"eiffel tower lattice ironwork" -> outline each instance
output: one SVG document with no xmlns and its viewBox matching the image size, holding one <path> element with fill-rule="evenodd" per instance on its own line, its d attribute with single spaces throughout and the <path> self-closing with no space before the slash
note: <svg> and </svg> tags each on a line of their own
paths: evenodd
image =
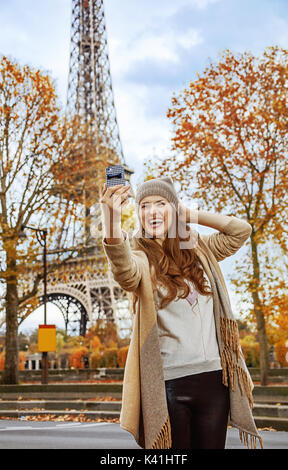
<svg viewBox="0 0 288 470">
<path fill-rule="evenodd" d="M 101 138 L 101 142 L 109 151 L 108 164 L 123 164 L 125 169 L 125 176 L 128 182 L 133 171 L 128 168 L 125 162 L 119 134 L 112 87 L 107 43 L 103 0 L 72 0 L 72 17 L 70 63 L 67 99 L 67 114 L 78 115 L 84 123 L 88 123 L 95 136 L 95 143 L 96 149 L 98 144 L 97 139 Z M 99 318 L 104 318 L 108 321 L 116 322 L 119 336 L 129 336 L 131 329 L 131 321 L 129 311 L 129 303 L 127 295 L 114 280 L 110 270 L 102 270 L 105 263 L 102 255 L 93 242 L 89 223 L 85 228 L 87 249 L 72 260 L 65 262 L 47 276 L 47 301 L 56 304 L 64 316 L 67 333 L 73 331 L 84 336 L 88 321 L 92 324 Z M 91 216 L 91 207 L 87 206 L 83 208 L 86 216 L 85 220 Z M 41 286 L 37 294 L 39 301 L 43 303 L 43 291 Z"/>
<path fill-rule="evenodd" d="M 89 121 L 94 127 L 95 135 L 99 135 L 103 143 L 111 151 L 111 159 L 125 164 L 119 133 L 114 102 L 110 70 L 106 32 L 103 0 L 72 0 L 72 11 L 71 44 L 69 78 L 67 100 L 67 111 L 81 116 L 85 121 Z"/>
</svg>

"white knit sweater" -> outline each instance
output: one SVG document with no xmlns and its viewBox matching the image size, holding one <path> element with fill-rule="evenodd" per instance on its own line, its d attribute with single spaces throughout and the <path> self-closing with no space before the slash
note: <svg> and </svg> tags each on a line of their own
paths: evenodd
<svg viewBox="0 0 288 470">
<path fill-rule="evenodd" d="M 222 369 L 216 335 L 215 324 L 213 312 L 213 298 L 210 296 L 204 296 L 195 291 L 192 281 L 185 280 L 190 286 L 190 293 L 195 292 L 191 300 L 193 305 L 186 299 L 177 298 L 172 301 L 163 309 L 159 309 L 159 296 L 157 290 L 154 293 L 155 304 L 157 309 L 157 321 L 161 355 L 163 363 L 164 380 L 169 380 L 188 375 Z M 204 275 L 211 289 L 209 279 L 204 271 Z M 161 287 L 157 288 L 164 294 L 165 290 Z M 197 298 L 193 299 L 195 293 Z"/>
</svg>

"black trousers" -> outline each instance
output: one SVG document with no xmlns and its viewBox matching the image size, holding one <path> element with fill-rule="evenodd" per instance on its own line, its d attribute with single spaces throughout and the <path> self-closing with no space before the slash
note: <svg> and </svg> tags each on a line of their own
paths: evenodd
<svg viewBox="0 0 288 470">
<path fill-rule="evenodd" d="M 168 410 L 170 418 L 172 438 L 172 449 L 224 449 L 226 438 L 228 418 L 230 406 L 229 397 L 229 390 L 226 386 L 222 384 L 222 370 L 219 370 L 187 376 L 165 381 Z"/>
</svg>

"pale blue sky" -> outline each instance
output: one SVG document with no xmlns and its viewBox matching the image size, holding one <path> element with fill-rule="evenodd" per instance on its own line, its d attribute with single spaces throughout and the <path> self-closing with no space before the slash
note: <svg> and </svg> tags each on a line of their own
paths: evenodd
<svg viewBox="0 0 288 470">
<path fill-rule="evenodd" d="M 134 169 L 133 184 L 142 181 L 142 165 L 145 158 L 169 153 L 170 141 L 169 123 L 166 114 L 172 95 L 185 87 L 212 61 L 216 61 L 218 53 L 227 48 L 236 53 L 246 50 L 260 56 L 267 46 L 278 45 L 288 49 L 288 0 L 104 0 L 112 80 L 121 139 L 127 164 Z M 26 63 L 50 72 L 55 81 L 61 101 L 65 105 L 69 62 L 71 10 L 71 0 L 0 0 L 0 53 L 15 58 L 22 64 Z M 224 272 L 231 269 L 231 259 L 227 259 L 221 265 Z"/>
</svg>

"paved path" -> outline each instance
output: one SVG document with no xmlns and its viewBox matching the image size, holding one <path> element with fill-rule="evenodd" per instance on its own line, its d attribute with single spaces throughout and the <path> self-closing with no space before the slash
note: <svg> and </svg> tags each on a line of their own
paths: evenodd
<svg viewBox="0 0 288 470">
<path fill-rule="evenodd" d="M 63 422 L 39 422 L 7 420 L 0 420 L 0 449 L 109 449 L 139 449 L 132 436 L 127 432 L 121 429 L 119 424 L 109 423 L 85 423 Z M 265 449 L 288 449 L 288 432 L 277 432 L 263 431 L 262 434 Z M 241 443 L 238 436 L 238 431 L 234 429 L 228 429 L 226 449 L 247 449 Z"/>
</svg>

